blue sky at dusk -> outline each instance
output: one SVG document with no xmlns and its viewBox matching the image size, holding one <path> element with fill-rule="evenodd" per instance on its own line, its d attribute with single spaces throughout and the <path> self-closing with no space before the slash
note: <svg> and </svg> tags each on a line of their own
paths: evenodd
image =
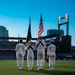
<svg viewBox="0 0 75 75">
<path fill-rule="evenodd" d="M 6 30 L 9 30 L 9 36 L 12 37 L 18 37 L 18 33 L 20 36 L 21 37 L 27 37 L 27 33 L 29 24 L 29 16 L 31 16 L 31 29 L 32 37 L 37 37 L 38 35 L 38 30 L 40 19 L 40 15 L 42 11 L 43 24 L 44 26 L 44 31 L 42 35 L 43 36 L 47 35 L 47 30 L 50 29 L 58 29 L 58 17 L 61 16 L 61 17 L 65 16 L 66 13 L 69 14 L 69 33 L 72 37 L 72 45 L 75 45 L 75 32 L 74 34 L 75 30 L 74 32 L 75 28 L 75 20 L 74 22 L 75 18 L 75 0 L 0 0 L 0 25 L 4 26 L 8 29 Z M 66 25 L 63 26 L 61 26 L 61 29 L 63 29 L 66 35 Z"/>
</svg>

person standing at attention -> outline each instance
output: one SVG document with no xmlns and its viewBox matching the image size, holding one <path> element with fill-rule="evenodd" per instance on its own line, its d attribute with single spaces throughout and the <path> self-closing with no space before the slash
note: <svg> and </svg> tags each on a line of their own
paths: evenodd
<svg viewBox="0 0 75 75">
<path fill-rule="evenodd" d="M 24 56 L 26 54 L 25 51 L 25 46 L 22 41 L 21 38 L 19 42 L 16 46 L 16 50 L 15 48 L 16 52 L 16 56 L 18 69 L 23 69 Z"/>
<path fill-rule="evenodd" d="M 54 45 L 54 41 L 52 39 L 51 42 L 49 43 L 52 43 L 48 46 L 47 55 L 48 57 L 49 55 L 49 68 L 50 66 L 49 70 L 54 70 L 55 61 L 56 55 L 55 50 L 56 52 L 56 46 Z"/>
<path fill-rule="evenodd" d="M 44 66 L 45 53 L 45 51 L 46 45 L 44 39 L 43 41 L 41 35 L 36 42 L 35 46 L 37 50 L 37 63 L 38 69 L 36 70 L 42 70 Z"/>
<path fill-rule="evenodd" d="M 33 53 L 34 47 L 31 43 L 31 40 L 30 42 L 26 48 L 27 52 L 27 65 L 29 70 L 32 70 L 34 59 L 34 51 Z"/>
</svg>

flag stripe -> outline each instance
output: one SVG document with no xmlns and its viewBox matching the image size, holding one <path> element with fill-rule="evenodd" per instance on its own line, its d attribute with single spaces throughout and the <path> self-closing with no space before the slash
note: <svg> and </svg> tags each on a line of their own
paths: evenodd
<svg viewBox="0 0 75 75">
<path fill-rule="evenodd" d="M 38 33 L 38 37 L 41 35 L 44 30 L 43 25 L 42 19 L 42 15 L 41 13 L 40 22 Z"/>
</svg>

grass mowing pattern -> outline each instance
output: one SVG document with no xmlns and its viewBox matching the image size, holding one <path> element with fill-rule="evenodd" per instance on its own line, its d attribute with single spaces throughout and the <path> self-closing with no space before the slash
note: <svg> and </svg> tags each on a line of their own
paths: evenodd
<svg viewBox="0 0 75 75">
<path fill-rule="evenodd" d="M 0 75 L 75 75 L 75 61 L 71 60 L 57 60 L 55 66 L 55 70 L 51 71 L 50 72 L 48 64 L 45 60 L 45 63 L 44 70 L 37 71 L 37 66 L 36 61 L 34 61 L 33 70 L 31 71 L 29 71 L 27 66 L 27 62 L 25 59 L 24 64 L 23 70 L 18 70 L 18 67 L 16 65 L 16 60 L 0 60 Z"/>
</svg>

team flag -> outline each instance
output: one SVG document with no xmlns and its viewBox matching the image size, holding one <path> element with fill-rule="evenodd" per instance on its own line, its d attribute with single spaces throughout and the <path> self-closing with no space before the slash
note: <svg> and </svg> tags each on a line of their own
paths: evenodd
<svg viewBox="0 0 75 75">
<path fill-rule="evenodd" d="M 26 44 L 27 45 L 30 41 L 32 39 L 31 30 L 31 18 L 29 18 L 29 26 L 27 35 Z"/>
</svg>

